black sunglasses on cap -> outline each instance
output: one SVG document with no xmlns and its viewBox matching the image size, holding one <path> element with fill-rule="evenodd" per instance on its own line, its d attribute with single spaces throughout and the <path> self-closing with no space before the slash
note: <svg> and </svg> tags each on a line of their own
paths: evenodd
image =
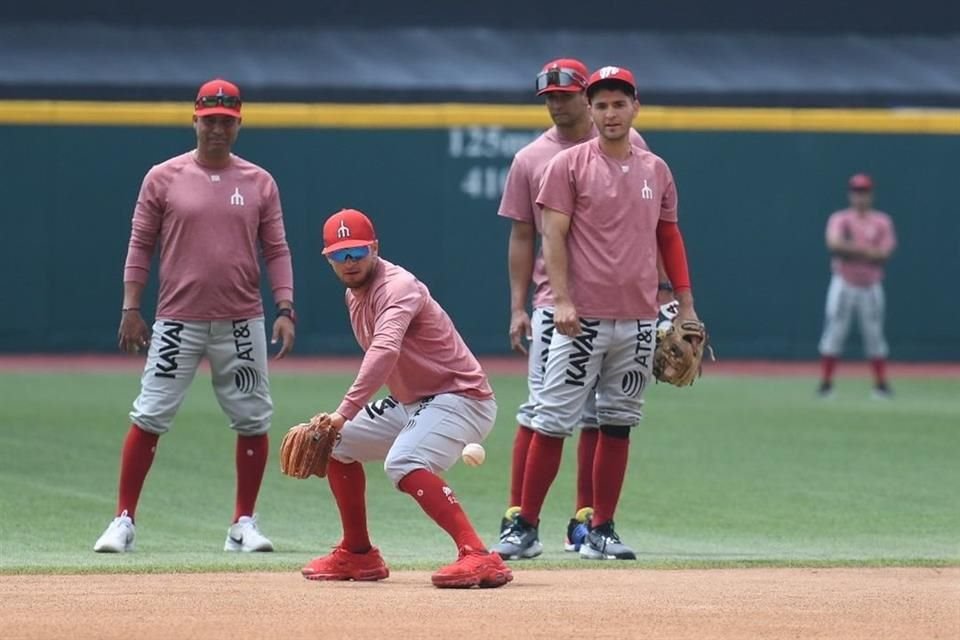
<svg viewBox="0 0 960 640">
<path fill-rule="evenodd" d="M 560 68 L 543 71 L 537 76 L 536 83 L 536 90 L 539 92 L 550 87 L 569 87 L 575 85 L 585 89 L 587 83 L 587 79 L 575 70 Z"/>
<path fill-rule="evenodd" d="M 238 96 L 224 95 L 214 95 L 210 96 L 200 96 L 196 101 L 196 108 L 211 108 L 221 106 L 230 109 L 239 109 L 241 105 L 241 100 Z"/>
</svg>

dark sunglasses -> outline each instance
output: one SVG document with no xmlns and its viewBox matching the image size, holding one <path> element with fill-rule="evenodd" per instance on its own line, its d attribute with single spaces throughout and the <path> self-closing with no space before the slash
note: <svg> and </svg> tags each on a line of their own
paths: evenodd
<svg viewBox="0 0 960 640">
<path fill-rule="evenodd" d="M 539 92 L 549 87 L 564 87 L 577 86 L 583 88 L 587 87 L 587 79 L 582 75 L 574 70 L 562 68 L 558 68 L 541 72 L 537 77 L 536 82 L 536 90 Z"/>
<path fill-rule="evenodd" d="M 342 263 L 349 259 L 356 261 L 362 260 L 363 259 L 370 255 L 370 246 L 362 246 L 360 247 L 356 247 L 341 249 L 330 253 L 328 256 L 331 260 L 338 263 Z"/>
<path fill-rule="evenodd" d="M 196 108 L 211 108 L 221 106 L 230 109 L 239 109 L 241 105 L 241 100 L 238 96 L 222 95 L 214 95 L 210 96 L 200 96 L 196 101 Z"/>
</svg>

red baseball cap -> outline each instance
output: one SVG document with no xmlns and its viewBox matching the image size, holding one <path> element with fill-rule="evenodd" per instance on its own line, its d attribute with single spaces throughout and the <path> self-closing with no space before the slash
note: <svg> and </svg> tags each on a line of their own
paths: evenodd
<svg viewBox="0 0 960 640">
<path fill-rule="evenodd" d="M 872 178 L 868 174 L 862 173 L 858 173 L 850 177 L 848 184 L 849 189 L 852 190 L 871 191 L 874 186 Z"/>
<path fill-rule="evenodd" d="M 372 245 L 377 239 L 372 223 L 366 215 L 358 210 L 352 209 L 343 209 L 329 217 L 323 225 L 323 240 L 324 244 L 323 255 L 327 255 L 338 250 Z"/>
<path fill-rule="evenodd" d="M 578 60 L 561 58 L 548 62 L 537 76 L 536 87 L 538 96 L 551 92 L 579 92 L 584 90 L 587 85 L 588 70 L 585 64 Z"/>
<path fill-rule="evenodd" d="M 218 77 L 205 83 L 199 89 L 195 104 L 195 116 L 226 115 L 241 118 L 241 102 L 239 88 L 234 84 Z"/>
<path fill-rule="evenodd" d="M 588 93 L 596 84 L 606 81 L 619 81 L 625 83 L 631 87 L 634 96 L 636 96 L 637 88 L 636 81 L 631 71 L 622 67 L 610 66 L 606 66 L 599 69 L 590 75 L 587 87 Z"/>
</svg>

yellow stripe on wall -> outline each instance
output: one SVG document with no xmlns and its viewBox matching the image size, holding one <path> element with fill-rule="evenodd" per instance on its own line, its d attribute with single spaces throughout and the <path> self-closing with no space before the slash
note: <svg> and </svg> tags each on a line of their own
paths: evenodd
<svg viewBox="0 0 960 640">
<path fill-rule="evenodd" d="M 701 131 L 756 131 L 933 134 L 960 134 L 960 110 L 912 109 L 826 109 L 677 107 L 643 106 L 635 125 L 643 131 L 666 130 Z M 550 124 L 543 105 L 437 104 L 252 103 L 244 106 L 244 126 L 262 128 L 413 129 L 430 129 L 472 126 L 500 126 L 510 128 L 541 128 Z M 0 125 L 139 126 L 188 126 L 191 120 L 192 105 L 188 103 L 99 102 L 89 101 L 11 101 L 0 101 Z"/>
</svg>

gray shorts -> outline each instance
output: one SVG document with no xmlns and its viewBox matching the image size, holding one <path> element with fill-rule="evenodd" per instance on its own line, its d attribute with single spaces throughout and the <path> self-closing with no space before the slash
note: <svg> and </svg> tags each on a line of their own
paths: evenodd
<svg viewBox="0 0 960 640">
<path fill-rule="evenodd" d="M 346 463 L 384 460 L 384 470 L 395 486 L 409 473 L 419 468 L 440 474 L 452 467 L 460 457 L 463 448 L 466 444 L 483 442 L 492 430 L 496 418 L 497 406 L 494 399 L 478 400 L 457 394 L 445 393 L 410 404 L 401 404 L 390 396 L 369 404 L 353 419 L 346 423 L 333 453 L 333 458 Z"/>
<path fill-rule="evenodd" d="M 231 428 L 244 435 L 259 435 L 270 429 L 273 407 L 269 389 L 264 321 L 262 317 L 248 320 L 198 322 L 157 319 L 154 325 L 139 396 L 135 400 L 130 416 L 131 421 L 150 433 L 163 434 L 168 432 L 204 355 L 210 363 L 213 388 L 220 406 L 229 419 Z"/>
<path fill-rule="evenodd" d="M 872 358 L 883 358 L 888 355 L 889 349 L 884 333 L 885 297 L 881 283 L 863 287 L 850 284 L 838 275 L 834 275 L 831 280 L 827 296 L 824 330 L 819 345 L 820 355 L 837 356 L 842 353 L 854 315 L 858 316 L 861 334 L 866 355 Z"/>
<path fill-rule="evenodd" d="M 652 366 L 656 337 L 656 320 L 599 320 L 581 319 L 582 333 L 572 338 L 555 331 L 550 343 L 540 400 L 531 426 L 536 430 L 551 436 L 570 436 L 581 419 L 584 404 L 590 395 L 596 394 L 598 424 L 613 426 L 635 426 L 642 417 L 643 393 L 652 376 Z"/>
<path fill-rule="evenodd" d="M 525 402 L 520 405 L 516 418 L 519 424 L 530 428 L 541 396 L 546 365 L 550 343 L 554 333 L 553 314 L 553 309 L 548 307 L 534 309 L 531 319 L 531 340 L 528 351 L 528 397 Z M 585 399 L 581 417 L 578 424 L 588 428 L 597 427 L 596 394 L 589 394 Z"/>
</svg>

